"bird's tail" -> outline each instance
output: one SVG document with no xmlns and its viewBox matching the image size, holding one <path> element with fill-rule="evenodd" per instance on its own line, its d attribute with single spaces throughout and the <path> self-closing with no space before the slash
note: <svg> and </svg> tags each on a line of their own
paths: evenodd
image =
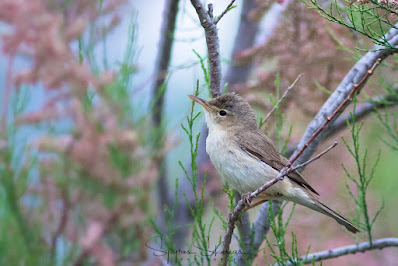
<svg viewBox="0 0 398 266">
<path fill-rule="evenodd" d="M 345 218 L 324 204 L 314 197 L 313 197 L 311 203 L 307 202 L 307 204 L 302 204 L 309 208 L 313 210 L 317 211 L 328 216 L 332 218 L 341 225 L 342 225 L 347 228 L 346 229 L 355 234 L 355 233 L 359 232 L 359 229 L 358 229 L 350 222 Z"/>
</svg>

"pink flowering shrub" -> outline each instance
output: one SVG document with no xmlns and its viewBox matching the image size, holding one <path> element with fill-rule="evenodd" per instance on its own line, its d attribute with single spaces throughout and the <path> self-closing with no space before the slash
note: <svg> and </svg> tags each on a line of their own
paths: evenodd
<svg viewBox="0 0 398 266">
<path fill-rule="evenodd" d="M 6 32 L 1 37 L 1 49 L 10 59 L 4 104 L 10 109 L 11 95 L 17 95 L 19 91 L 11 89 L 26 85 L 41 84 L 45 92 L 45 104 L 35 111 L 23 113 L 12 119 L 11 123 L 19 125 L 49 125 L 66 120 L 71 122 L 71 131 L 62 135 L 50 133 L 50 126 L 46 129 L 42 137 L 32 141 L 28 146 L 37 150 L 37 181 L 27 183 L 25 191 L 19 192 L 16 204 L 21 208 L 20 219 L 26 221 L 26 230 L 34 230 L 33 225 L 38 225 L 40 234 L 32 246 L 40 246 L 50 259 L 54 259 L 61 240 L 68 244 L 64 256 L 81 263 L 89 256 L 93 258 L 101 265 L 116 265 L 116 261 L 124 260 L 125 252 L 129 253 L 129 260 L 139 261 L 145 259 L 146 253 L 141 242 L 147 240 L 150 233 L 145 223 L 149 217 L 151 197 L 151 185 L 154 181 L 157 171 L 142 140 L 142 135 L 137 129 L 146 125 L 126 118 L 125 110 L 121 108 L 112 96 L 119 89 L 128 90 L 117 83 L 118 73 L 93 73 L 88 62 L 80 57 L 71 48 L 71 44 L 81 37 L 90 25 L 102 32 L 109 32 L 119 21 L 118 8 L 124 4 L 125 0 L 105 1 L 85 1 L 5 0 L 0 2 L 0 21 L 7 25 Z M 31 62 L 30 68 L 12 73 L 12 63 L 15 57 L 22 55 Z M 9 137 L 5 134 L 7 113 L 5 110 L 2 119 L 2 153 L 11 149 Z M 23 203 L 22 197 L 39 199 L 39 206 L 33 209 Z M 33 158 L 26 158 L 23 167 L 27 172 L 32 163 Z M 109 24 L 99 26 L 95 23 L 104 17 L 108 18 Z M 138 244 L 139 248 L 135 250 L 126 249 L 125 245 L 133 246 Z M 19 263 L 23 262 L 24 258 L 20 257 Z M 112 248 L 108 243 L 112 240 Z M 87 95 L 94 95 L 93 99 Z M 5 160 L 1 164 L 7 164 Z"/>
</svg>

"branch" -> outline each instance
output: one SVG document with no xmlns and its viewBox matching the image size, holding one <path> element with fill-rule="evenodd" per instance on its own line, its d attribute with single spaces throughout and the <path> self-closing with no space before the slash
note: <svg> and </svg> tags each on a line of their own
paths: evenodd
<svg viewBox="0 0 398 266">
<path fill-rule="evenodd" d="M 210 3 L 208 6 L 210 11 L 206 11 L 205 8 L 200 0 L 191 0 L 191 3 L 194 7 L 198 15 L 201 24 L 204 29 L 205 33 L 206 40 L 208 53 L 210 74 L 210 89 L 212 98 L 216 97 L 222 93 L 221 78 L 221 62 L 219 46 L 218 32 L 217 28 L 216 23 L 213 18 L 212 10 L 212 6 Z"/>
<path fill-rule="evenodd" d="M 292 171 L 291 172 L 298 170 L 305 167 L 307 165 L 317 160 L 322 156 L 338 145 L 338 144 L 339 143 L 335 142 L 325 150 L 317 155 L 306 162 L 295 166 L 296 167 L 292 167 Z"/>
<path fill-rule="evenodd" d="M 240 224 L 238 225 L 239 235 L 243 245 L 243 247 L 241 246 L 243 249 L 245 253 L 250 251 L 251 241 L 250 233 L 251 231 L 251 223 L 249 217 L 248 212 L 243 212 L 240 218 Z M 237 203 L 238 203 L 241 198 L 241 195 L 238 191 L 235 195 L 235 199 Z M 238 263 L 238 265 L 242 265 L 245 263 Z"/>
<path fill-rule="evenodd" d="M 155 81 L 152 90 L 152 98 L 154 101 L 152 111 L 152 119 L 153 127 L 157 129 L 159 135 L 156 139 L 154 147 L 160 150 L 164 149 L 164 141 L 165 133 L 163 128 L 161 125 L 163 120 L 164 102 L 166 79 L 171 58 L 172 48 L 177 17 L 179 0 L 167 0 L 165 4 L 164 17 L 161 30 L 160 44 L 160 48 L 158 53 L 155 74 Z M 155 163 L 159 172 L 157 183 L 158 207 L 158 225 L 163 233 L 165 229 L 164 212 L 164 205 L 170 205 L 168 183 L 167 185 L 166 169 L 164 153 L 156 153 Z"/>
<path fill-rule="evenodd" d="M 315 117 L 309 124 L 296 150 L 298 150 L 304 146 L 318 128 L 323 124 L 327 117 L 333 113 L 352 90 L 354 84 L 358 84 L 368 72 L 369 66 L 373 66 L 379 58 L 383 61 L 387 57 L 392 54 L 398 52 L 398 50 L 386 48 L 379 45 L 374 45 L 371 50 L 364 55 L 353 67 L 347 74 L 341 83 L 325 103 Z M 309 159 L 315 151 L 318 145 L 322 140 L 324 136 L 324 132 L 314 139 L 306 150 L 296 162 L 299 164 Z M 262 229 L 260 224 L 253 227 L 254 237 L 254 242 L 251 246 L 259 248 L 264 240 L 264 235 L 268 232 Z M 385 36 L 389 43 L 396 46 L 398 43 L 398 29 L 391 29 Z M 266 220 L 268 216 L 267 209 L 261 208 L 256 218 L 256 221 Z"/>
<path fill-rule="evenodd" d="M 365 252 L 371 250 L 378 249 L 382 249 L 388 247 L 398 247 L 398 238 L 382 238 L 384 239 L 379 239 L 372 242 L 373 243 L 367 242 L 363 242 L 359 244 L 345 246 L 330 250 L 313 253 L 301 257 L 300 260 L 305 264 L 310 264 L 310 263 L 327 259 L 335 258 L 346 255 L 350 254 L 354 254 L 358 252 Z M 293 265 L 289 262 L 286 262 L 286 265 Z"/>
<path fill-rule="evenodd" d="M 220 20 L 230 9 L 236 0 L 232 0 L 230 3 L 222 13 L 220 16 L 215 19 L 214 23 L 217 24 Z"/>
<path fill-rule="evenodd" d="M 385 108 L 393 106 L 398 105 L 398 99 L 389 95 L 375 98 L 368 102 L 363 103 L 358 105 L 355 110 L 355 119 L 357 120 L 361 119 L 365 117 L 374 111 L 381 108 Z M 344 113 L 334 121 L 332 125 L 326 131 L 324 138 L 328 138 L 333 135 L 338 131 L 344 129 L 347 125 L 347 120 L 351 122 L 351 117 L 350 113 Z"/>
</svg>

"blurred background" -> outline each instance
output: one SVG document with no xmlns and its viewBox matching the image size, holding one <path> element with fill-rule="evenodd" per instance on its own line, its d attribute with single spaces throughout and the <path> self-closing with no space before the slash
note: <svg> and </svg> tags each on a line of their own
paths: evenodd
<svg viewBox="0 0 398 266">
<path fill-rule="evenodd" d="M 186 250 L 197 250 L 198 243 L 206 244 L 210 250 L 220 245 L 230 205 L 224 184 L 205 154 L 206 131 L 202 114 L 190 121 L 200 111 L 187 96 L 197 91 L 202 98 L 209 99 L 207 50 L 204 32 L 191 1 L 63 0 L 2 0 L 0 4 L 0 95 L 1 117 L 0 140 L 0 216 L 0 262 L 5 265 L 126 265 L 209 264 L 205 257 L 182 254 Z M 302 76 L 263 128 L 280 150 L 288 157 L 301 138 L 308 124 L 355 63 L 397 22 L 395 3 L 329 1 L 309 2 L 254 0 L 238 0 L 217 24 L 224 87 L 229 91 L 236 91 L 252 104 L 259 122 L 270 111 L 277 101 L 298 76 Z M 379 109 L 372 109 L 355 123 L 363 125 L 356 139 L 352 134 L 352 126 L 343 126 L 326 138 L 318 148 L 320 152 L 335 141 L 340 144 L 320 160 L 307 166 L 302 175 L 320 194 L 323 201 L 356 223 L 365 226 L 359 235 L 351 235 L 333 221 L 298 205 L 286 230 L 286 250 L 292 251 L 292 231 L 296 239 L 298 256 L 368 240 L 370 231 L 374 239 L 395 236 L 398 232 L 395 222 L 398 218 L 394 203 L 398 201 L 397 163 L 398 159 L 397 96 L 396 72 L 398 58 L 394 55 L 387 59 L 371 78 L 357 99 L 356 108 L 375 103 Z M 393 265 L 398 256 L 396 248 L 387 248 L 323 261 L 322 265 Z M 275 252 L 264 242 L 252 264 L 274 264 Z M 359 25 L 351 28 L 325 19 L 317 12 L 331 4 L 336 7 L 329 13 L 349 25 Z M 368 231 L 363 215 L 364 206 L 354 202 L 352 197 L 360 199 L 362 194 L 371 220 L 378 216 Z M 364 194 L 347 175 L 355 179 L 374 178 Z M 218 17 L 232 1 L 213 1 L 213 14 Z M 341 138 L 350 147 L 359 142 L 358 157 L 352 156 Z M 290 202 L 284 209 L 283 220 L 287 220 L 292 207 Z M 266 237 L 273 247 L 276 237 L 270 232 Z M 217 264 L 220 257 L 212 254 L 210 264 Z M 372 15 L 364 15 L 365 7 L 372 7 Z M 172 250 L 180 250 L 179 256 L 168 256 Z M 253 221 L 259 207 L 248 214 Z M 231 248 L 237 250 L 240 242 L 234 240 Z M 344 114 L 356 110 L 350 105 Z M 360 25 L 361 18 L 368 23 Z M 338 7 L 343 15 L 338 17 Z M 286 260 L 286 254 L 278 254 Z"/>
</svg>

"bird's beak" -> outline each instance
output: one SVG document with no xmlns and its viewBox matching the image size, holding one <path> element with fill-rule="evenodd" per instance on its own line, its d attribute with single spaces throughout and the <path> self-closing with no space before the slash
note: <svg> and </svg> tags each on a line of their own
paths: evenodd
<svg viewBox="0 0 398 266">
<path fill-rule="evenodd" d="M 207 101 L 196 96 L 192 95 L 188 95 L 189 99 L 190 98 L 199 104 L 202 105 L 204 109 L 211 112 L 212 110 L 212 109 L 208 103 L 207 102 Z"/>
</svg>

